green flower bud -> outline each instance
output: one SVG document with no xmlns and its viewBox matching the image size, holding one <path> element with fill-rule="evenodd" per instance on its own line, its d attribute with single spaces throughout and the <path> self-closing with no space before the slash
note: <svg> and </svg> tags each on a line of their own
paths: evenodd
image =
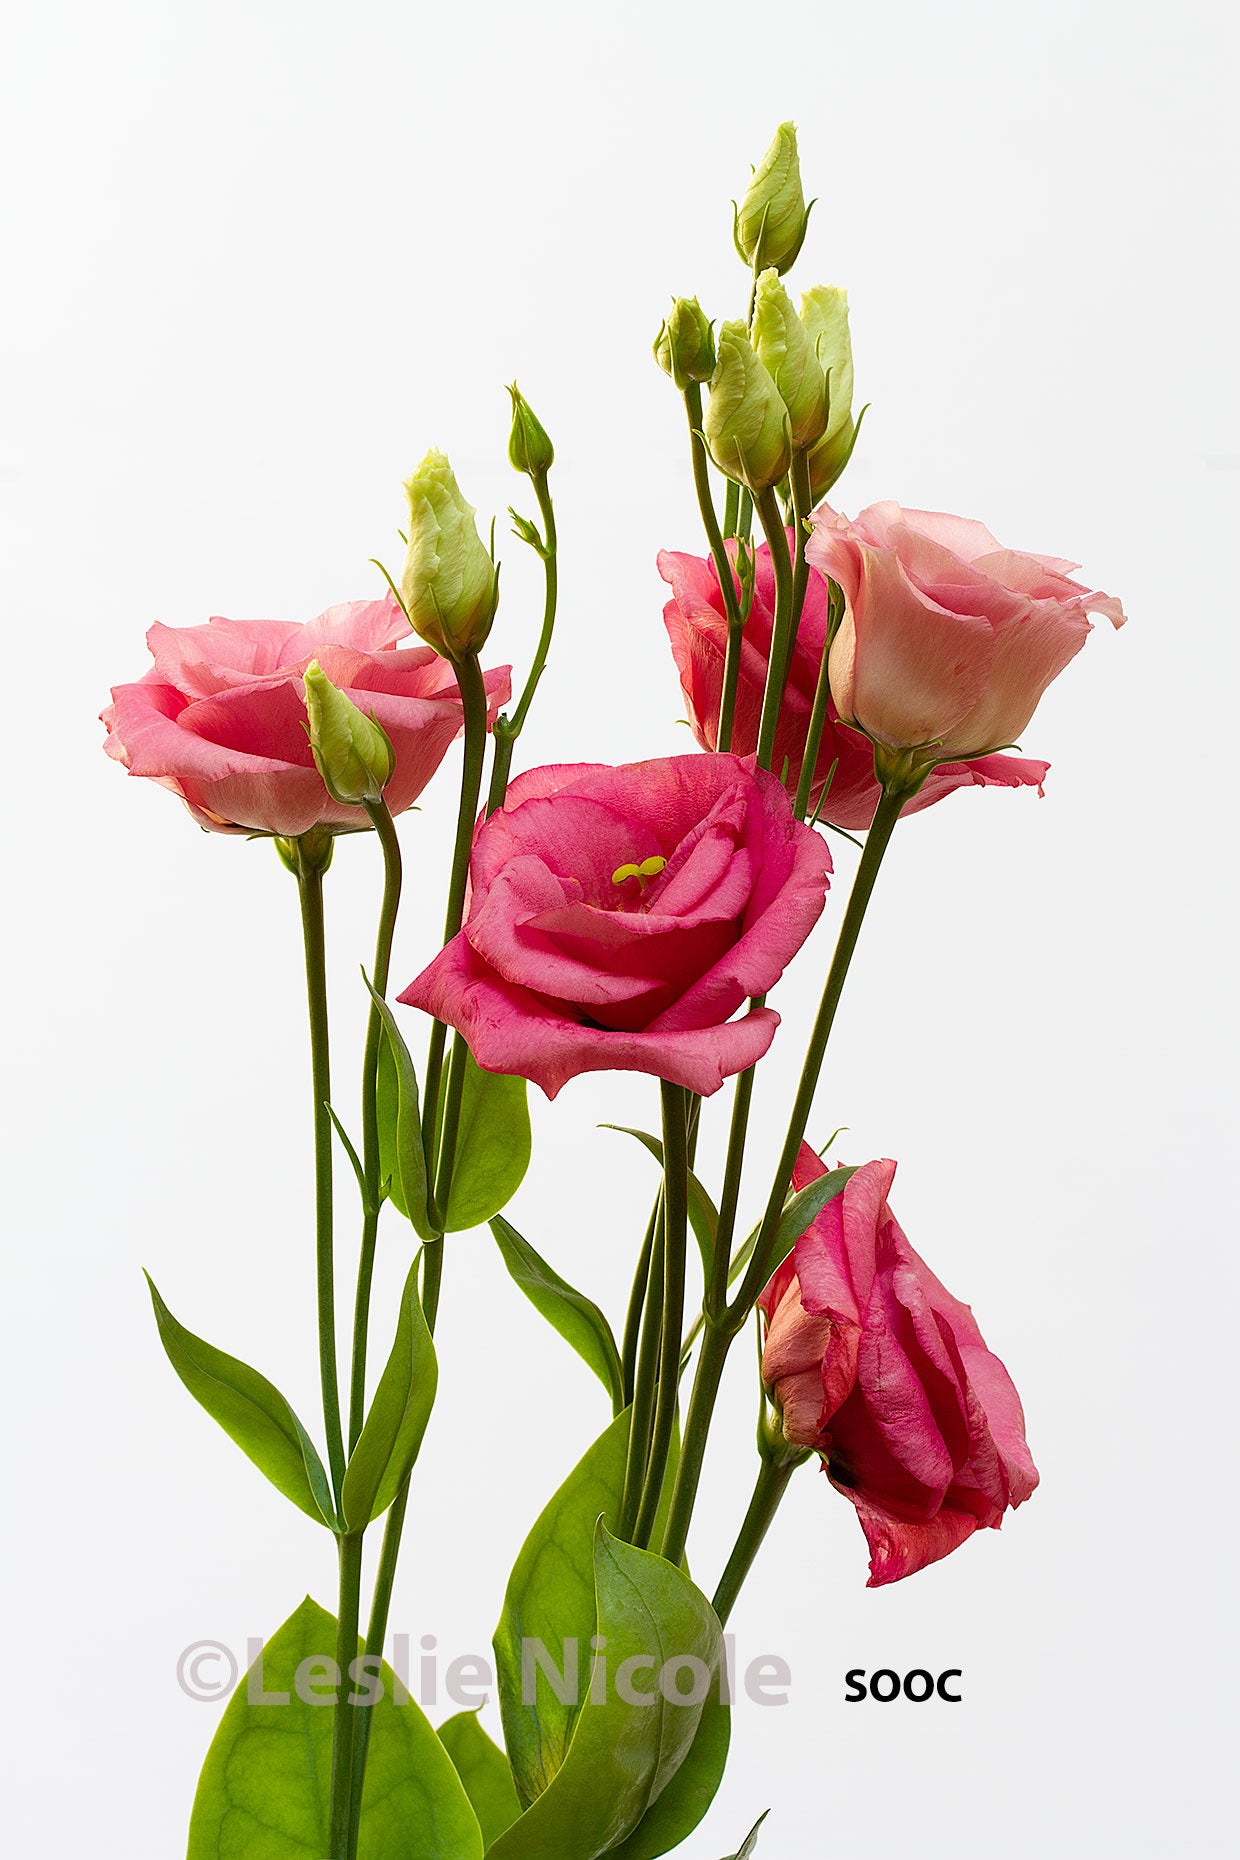
<svg viewBox="0 0 1240 1860">
<path fill-rule="evenodd" d="M 854 378 L 846 291 L 835 286 L 817 286 L 802 295 L 800 318 L 815 346 L 816 357 L 827 379 L 829 417 L 825 430 L 809 455 L 812 499 L 816 502 L 825 495 L 839 477 L 851 455 L 858 427 L 852 416 Z"/>
<path fill-rule="evenodd" d="M 464 500 L 446 456 L 432 449 L 405 485 L 410 509 L 409 543 L 401 584 L 402 599 L 411 624 L 420 637 L 444 657 L 456 661 L 479 649 L 489 633 L 498 597 L 497 573 L 487 548 L 477 530 L 474 508 Z"/>
<path fill-rule="evenodd" d="M 757 282 L 752 336 L 757 355 L 776 385 L 788 411 L 793 445 L 799 452 L 819 441 L 828 426 L 827 383 L 816 356 L 814 342 L 798 315 L 774 268 L 763 271 Z"/>
<path fill-rule="evenodd" d="M 706 442 L 720 470 L 758 495 L 780 481 L 788 472 L 793 454 L 788 412 L 776 386 L 753 349 L 742 321 L 725 322 L 719 331 L 717 364 L 711 379 L 704 428 Z"/>
<path fill-rule="evenodd" d="M 316 661 L 311 662 L 303 673 L 311 750 L 325 786 L 334 801 L 346 805 L 358 805 L 367 799 L 377 799 L 390 779 L 396 763 L 389 736 L 375 720 L 364 715 L 346 694 L 333 685 Z"/>
<path fill-rule="evenodd" d="M 653 352 L 659 364 L 682 392 L 693 383 L 703 383 L 709 380 L 714 370 L 716 357 L 713 327 L 695 299 L 675 298 L 670 314 L 663 323 L 653 346 Z"/>
<path fill-rule="evenodd" d="M 734 243 L 741 258 L 757 272 L 772 267 L 781 274 L 791 267 L 803 244 L 810 208 L 804 202 L 795 125 L 788 121 L 781 125 L 753 176 L 738 209 L 734 207 Z"/>
<path fill-rule="evenodd" d="M 513 407 L 513 419 L 508 448 L 509 459 L 515 470 L 533 478 L 546 477 L 554 461 L 554 450 L 550 438 L 534 414 L 515 383 L 509 389 Z"/>
</svg>

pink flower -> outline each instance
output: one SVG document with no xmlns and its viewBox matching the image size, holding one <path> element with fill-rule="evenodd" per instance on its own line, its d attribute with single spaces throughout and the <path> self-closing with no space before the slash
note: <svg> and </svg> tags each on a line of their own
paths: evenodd
<svg viewBox="0 0 1240 1860">
<path fill-rule="evenodd" d="M 155 664 L 138 683 L 113 688 L 113 704 L 101 714 L 108 731 L 105 751 L 138 776 L 150 777 L 179 796 L 202 826 L 218 831 L 298 836 L 318 823 L 342 829 L 367 825 L 361 809 L 332 802 L 314 764 L 306 731 L 303 671 L 315 657 L 330 680 L 387 731 L 395 752 L 395 769 L 384 795 L 393 814 L 407 809 L 424 789 L 462 725 L 462 711 L 452 668 L 430 648 L 396 646 L 411 633 L 399 606 L 390 595 L 381 600 L 340 603 L 308 623 L 214 619 L 189 629 L 154 625 L 146 636 Z M 493 715 L 510 694 L 509 667 L 485 674 Z"/>
<path fill-rule="evenodd" d="M 852 522 L 823 505 L 816 514 L 806 556 L 822 573 L 838 581 L 847 600 L 846 614 L 830 650 L 830 687 L 841 716 L 855 722 L 877 742 L 899 749 L 930 745 L 945 759 L 968 760 L 1016 742 L 1047 686 L 1079 651 L 1091 629 L 1088 612 L 1103 613 L 1118 627 L 1126 618 L 1118 601 L 1069 579 L 1070 562 L 1004 549 L 981 523 L 940 513 L 906 510 L 891 501 L 871 506 Z"/>
<path fill-rule="evenodd" d="M 511 784 L 505 805 L 477 829 L 470 865 L 471 898 L 466 926 L 399 998 L 460 1029 L 482 1068 L 528 1077 L 553 1098 L 567 1080 L 586 1070 L 632 1070 L 651 1073 L 705 1095 L 764 1055 L 779 1019 L 767 1007 L 730 1019 L 748 998 L 767 992 L 805 940 L 823 908 L 831 859 L 820 836 L 795 820 L 779 781 L 735 756 L 685 756 L 624 766 L 571 765 L 534 769 Z"/>
<path fill-rule="evenodd" d="M 724 606 L 712 560 L 665 551 L 658 558 L 659 571 L 674 594 L 663 610 L 693 733 L 703 748 L 715 749 L 727 642 Z M 807 729 L 826 635 L 828 608 L 826 583 L 816 573 L 810 579 L 776 734 L 773 767 L 778 774 L 788 759 L 790 787 L 795 791 L 803 759 Z M 863 735 L 841 723 L 831 703 L 816 765 L 810 805 L 815 807 L 833 763 L 838 763 L 822 810 L 825 819 L 849 830 L 864 830 L 870 826 L 880 791 L 874 772 L 873 746 Z M 738 754 L 751 754 L 756 748 L 774 617 L 774 581 L 767 544 L 756 550 L 754 598 L 743 636 L 732 746 Z M 963 785 L 1040 786 L 1049 765 L 1008 756 L 991 756 L 969 762 L 949 762 L 935 768 L 902 812 L 918 812 Z"/>
<path fill-rule="evenodd" d="M 854 1504 L 871 1550 L 869 1587 L 897 1580 L 950 1553 L 979 1527 L 999 1528 L 1005 1510 L 1027 1499 L 1039 1481 L 1025 1439 L 1021 1402 L 1002 1364 L 987 1348 L 969 1308 L 953 1299 L 912 1248 L 886 1202 L 896 1164 L 885 1160 L 863 1165 L 821 1213 L 771 1280 L 760 1301 L 769 1321 L 762 1366 L 764 1381 L 781 1410 L 787 1439 L 819 1452 L 832 1483 Z M 826 1172 L 812 1150 L 803 1145 L 793 1182 L 799 1188 Z"/>
</svg>

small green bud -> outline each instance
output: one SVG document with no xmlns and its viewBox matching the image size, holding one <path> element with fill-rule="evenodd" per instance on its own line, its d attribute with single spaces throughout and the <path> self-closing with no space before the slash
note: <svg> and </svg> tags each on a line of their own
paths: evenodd
<svg viewBox="0 0 1240 1860">
<path fill-rule="evenodd" d="M 331 863 L 335 842 L 332 827 L 323 823 L 318 823 L 299 836 L 273 836 L 273 844 L 283 864 L 296 877 L 325 873 Z"/>
<path fill-rule="evenodd" d="M 706 317 L 696 299 L 676 298 L 671 311 L 663 323 L 653 346 L 653 352 L 659 364 L 682 392 L 693 383 L 704 383 L 710 379 L 716 363 L 716 355 L 712 324 Z"/>
<path fill-rule="evenodd" d="M 758 495 L 783 479 L 791 465 L 792 445 L 788 413 L 776 386 L 751 345 L 743 321 L 724 322 L 719 332 L 717 365 L 711 379 L 704 428 L 706 441 L 718 467 L 728 476 Z"/>
<path fill-rule="evenodd" d="M 782 275 L 793 265 L 804 239 L 810 210 L 804 202 L 795 125 L 790 122 L 782 123 L 756 170 L 734 218 L 734 242 L 741 259 L 757 272 L 772 267 Z"/>
<path fill-rule="evenodd" d="M 801 296 L 800 320 L 814 343 L 817 360 L 827 380 L 829 417 L 825 430 L 809 455 L 812 501 L 823 498 L 841 474 L 851 454 L 857 430 L 852 414 L 854 374 L 849 328 L 846 290 L 832 286 L 817 286 Z"/>
<path fill-rule="evenodd" d="M 554 450 L 550 438 L 514 382 L 509 389 L 513 407 L 513 419 L 508 448 L 509 459 L 515 470 L 533 478 L 546 477 L 554 461 Z"/>
<path fill-rule="evenodd" d="M 793 447 L 799 451 L 815 444 L 822 436 L 828 425 L 827 383 L 816 355 L 814 342 L 798 316 L 774 268 L 764 271 L 757 281 L 753 327 L 753 343 L 760 360 L 775 383 L 788 410 Z"/>
<path fill-rule="evenodd" d="M 401 584 L 402 597 L 411 625 L 421 638 L 443 656 L 456 662 L 482 646 L 491 627 L 498 598 L 497 570 L 476 526 L 474 509 L 465 501 L 445 455 L 432 449 L 405 485 L 410 511 L 409 543 Z"/>
<path fill-rule="evenodd" d="M 389 737 L 377 722 L 363 714 L 349 697 L 331 683 L 316 660 L 310 663 L 303 674 L 312 754 L 330 796 L 342 805 L 359 805 L 366 799 L 377 799 L 392 776 L 396 760 Z"/>
</svg>

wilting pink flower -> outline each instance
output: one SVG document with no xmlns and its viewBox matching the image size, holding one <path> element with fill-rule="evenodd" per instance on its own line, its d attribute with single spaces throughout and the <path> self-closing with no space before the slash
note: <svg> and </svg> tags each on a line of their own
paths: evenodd
<svg viewBox="0 0 1240 1860">
<path fill-rule="evenodd" d="M 673 592 L 663 612 L 693 732 L 704 749 L 716 748 L 727 639 L 724 605 L 712 560 L 665 551 L 658 558 L 659 571 Z M 828 625 L 828 601 L 826 583 L 816 572 L 810 578 L 776 734 L 772 766 L 777 774 L 788 760 L 790 788 L 795 791 L 803 760 L 807 731 Z M 852 830 L 869 828 L 879 796 L 872 745 L 860 732 L 841 723 L 831 702 L 815 768 L 810 805 L 816 806 L 833 764 L 837 764 L 822 811 L 827 820 Z M 756 550 L 754 597 L 743 635 L 732 747 L 739 754 L 756 751 L 774 616 L 774 578 L 767 544 Z M 967 762 L 949 762 L 936 767 L 903 811 L 916 813 L 963 785 L 1040 786 L 1049 766 L 1045 762 L 993 755 Z"/>
<path fill-rule="evenodd" d="M 830 650 L 830 685 L 839 712 L 880 743 L 899 749 L 932 745 L 944 759 L 966 759 L 1010 745 L 1022 734 L 1047 686 L 1079 651 L 1092 628 L 1087 613 L 1102 613 L 1118 628 L 1125 618 L 1120 602 L 1070 579 L 1071 562 L 1004 549 L 981 523 L 940 513 L 910 510 L 888 501 L 871 506 L 851 522 L 824 504 L 815 515 L 806 557 L 823 573 L 839 583 L 846 598 L 846 614 Z"/>
<path fill-rule="evenodd" d="M 855 1506 L 871 1551 L 869 1587 L 897 1580 L 948 1554 L 981 1526 L 998 1527 L 1006 1510 L 1028 1499 L 1039 1480 L 1027 1447 L 1020 1399 L 1002 1363 L 987 1348 L 969 1307 L 954 1300 L 912 1248 L 886 1202 L 896 1164 L 885 1159 L 862 1166 L 807 1230 L 761 1296 L 768 1323 L 762 1369 L 790 1442 L 819 1451 L 830 1480 Z M 798 1189 L 824 1173 L 824 1165 L 803 1145 L 794 1179 Z"/>
<path fill-rule="evenodd" d="M 452 668 L 430 648 L 396 645 L 411 634 L 399 605 L 391 598 L 339 604 L 307 623 L 214 619 L 188 629 L 154 625 L 146 636 L 155 664 L 138 683 L 113 688 L 113 704 L 101 714 L 109 734 L 104 749 L 135 775 L 151 778 L 179 796 L 202 826 L 218 831 L 298 836 L 317 824 L 346 828 L 366 825 L 362 810 L 332 801 L 314 764 L 306 729 L 303 671 L 316 657 L 328 678 L 386 730 L 395 751 L 395 769 L 384 795 L 393 814 L 408 808 L 427 784 L 462 725 L 462 709 Z M 485 674 L 492 718 L 511 690 L 508 667 Z"/>
<path fill-rule="evenodd" d="M 794 820 L 787 796 L 776 779 L 735 756 L 685 756 L 624 766 L 574 765 L 536 769 L 512 782 L 504 807 L 478 828 L 470 861 L 471 901 L 465 927 L 399 998 L 460 1029 L 482 1068 L 528 1077 L 552 1098 L 569 1078 L 590 1070 L 633 1070 L 653 1074 L 705 1095 L 767 1052 L 779 1017 L 766 1007 L 731 1020 L 747 999 L 770 990 L 822 911 L 831 859 L 819 834 Z"/>
</svg>

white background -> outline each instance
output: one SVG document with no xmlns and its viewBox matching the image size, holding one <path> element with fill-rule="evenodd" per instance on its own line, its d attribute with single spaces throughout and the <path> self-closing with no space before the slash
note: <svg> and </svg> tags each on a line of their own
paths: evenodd
<svg viewBox="0 0 1240 1860">
<path fill-rule="evenodd" d="M 1236 404 L 1233 31 L 1220 4 L 1043 4 L 574 5 L 62 4 L 10 4 L 5 32 L 4 551 L 5 1165 L 5 1824 L 13 1852 L 162 1860 L 182 1851 L 191 1791 L 217 1712 L 178 1691 L 174 1662 L 187 1642 L 269 1633 L 308 1589 L 332 1603 L 331 1545 L 274 1494 L 190 1402 L 161 1357 L 138 1269 L 146 1264 L 187 1323 L 267 1370 L 309 1420 L 314 1411 L 308 1105 L 294 886 L 266 845 L 201 835 L 172 798 L 104 761 L 95 717 L 111 685 L 142 673 L 145 627 L 224 615 L 301 618 L 379 586 L 368 556 L 399 557 L 400 481 L 429 443 L 445 446 L 484 516 L 526 495 L 505 464 L 506 382 L 516 374 L 557 442 L 564 601 L 553 663 L 522 759 L 631 758 L 686 749 L 653 555 L 698 544 L 675 394 L 648 354 L 668 293 L 694 290 L 716 316 L 743 304 L 728 207 L 781 117 L 798 120 L 808 190 L 821 196 L 794 282 L 848 285 L 866 432 L 836 499 L 850 512 L 879 496 L 981 516 L 1007 544 L 1075 557 L 1133 616 L 1123 635 L 1104 627 L 1047 698 L 1023 745 L 1054 763 L 1046 794 L 966 791 L 900 830 L 841 1019 L 813 1133 L 848 1124 L 842 1155 L 898 1157 L 895 1208 L 914 1243 L 974 1310 L 1022 1390 L 1043 1487 L 1007 1525 L 904 1584 L 866 1593 L 864 1545 L 850 1509 L 812 1472 L 801 1473 L 734 1619 L 742 1657 L 781 1652 L 795 1675 L 786 1708 L 738 1710 L 734 1757 L 716 1807 L 687 1852 L 714 1860 L 771 1804 L 763 1857 L 1039 1856 L 1223 1854 L 1235 1548 L 1233 1097 Z M 392 1624 L 454 1653 L 485 1651 L 511 1559 L 542 1500 L 607 1418 L 591 1377 L 527 1309 L 484 1232 L 451 1243 L 441 1331 L 442 1393 L 421 1470 Z M 620 1312 L 652 1181 L 645 1158 L 596 1124 L 654 1119 L 652 1082 L 595 1077 L 536 1107 L 536 1162 L 511 1214 L 562 1270 Z M 362 840 L 341 846 L 329 891 L 342 1098 L 352 1089 L 379 861 Z M 691 1556 L 710 1587 L 752 1475 L 753 1365 L 741 1346 Z M 409 884 L 394 973 L 402 986 L 433 950 L 456 760 L 404 828 Z M 751 1190 L 758 1197 L 843 887 L 779 1002 L 787 1021 L 760 1095 Z M 844 1670 L 962 1667 L 963 1705 L 844 1705 Z M 493 657 L 528 661 L 539 599 L 534 563 L 510 540 Z M 390 1311 L 410 1236 L 385 1227 L 380 1293 Z"/>
</svg>

